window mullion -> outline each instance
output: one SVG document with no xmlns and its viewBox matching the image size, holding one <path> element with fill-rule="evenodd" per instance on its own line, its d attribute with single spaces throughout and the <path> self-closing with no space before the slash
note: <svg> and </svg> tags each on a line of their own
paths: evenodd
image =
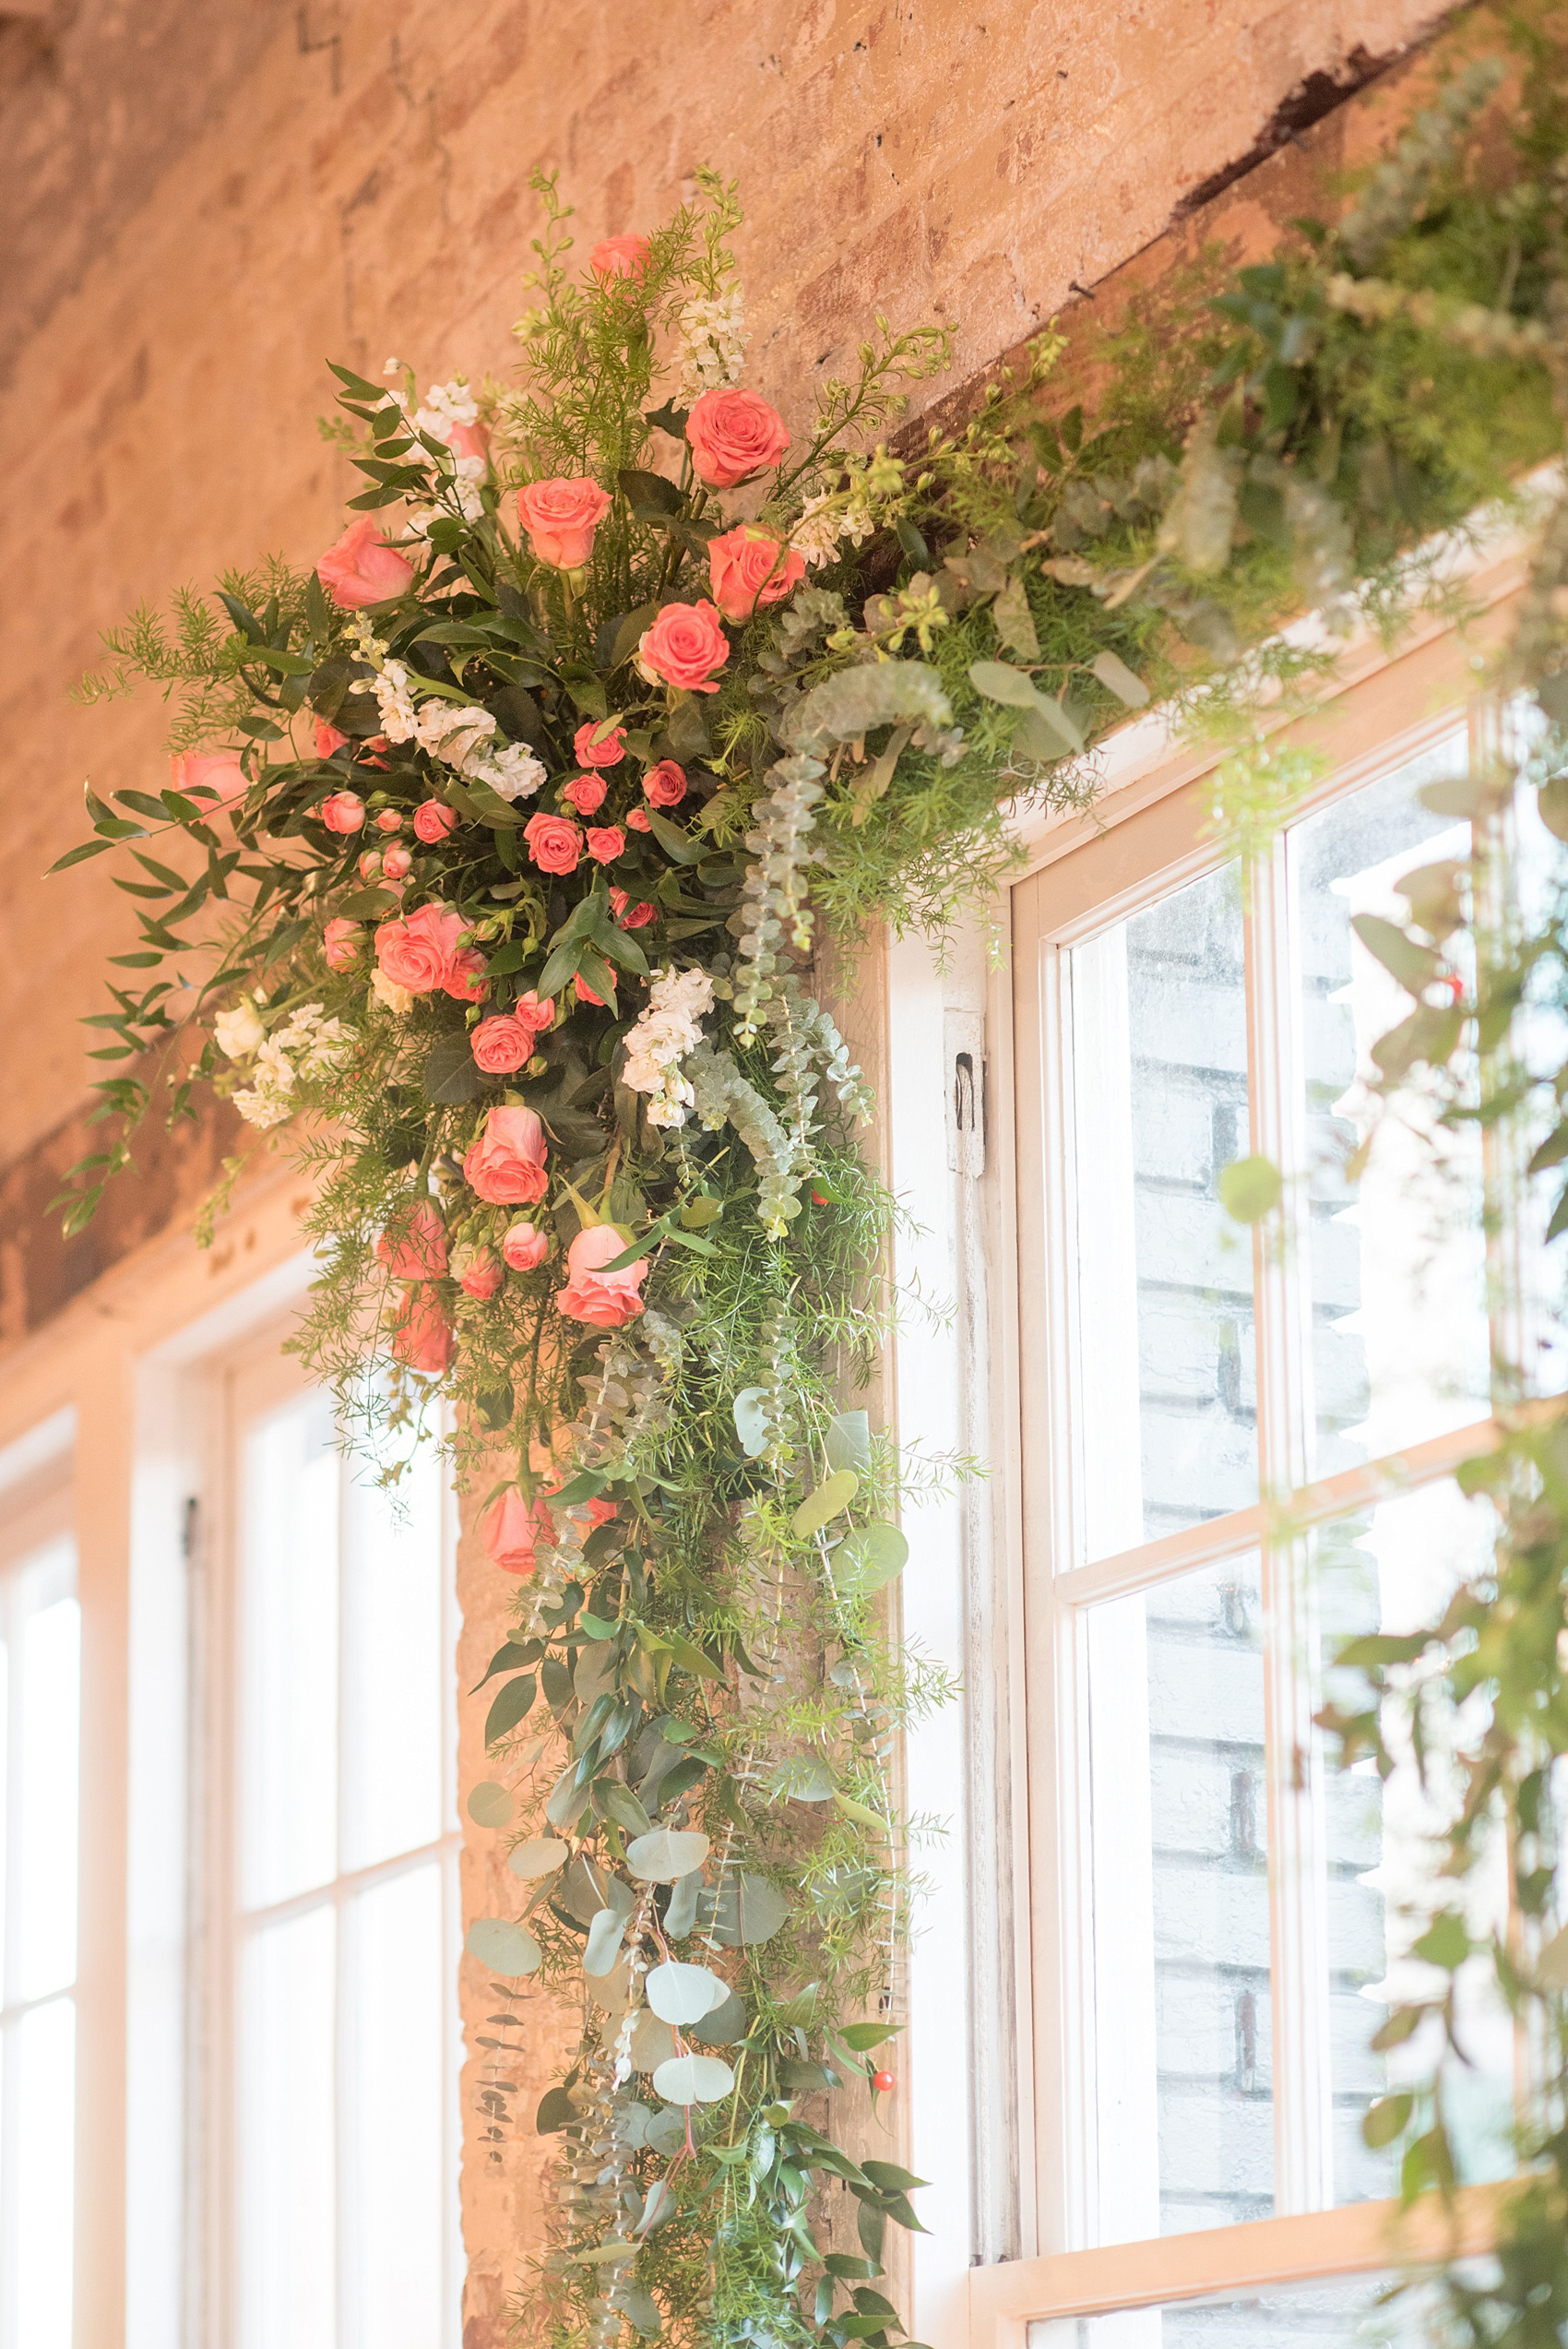
<svg viewBox="0 0 1568 2349">
<path fill-rule="evenodd" d="M 1265 1699 L 1271 1931 L 1276 2210 L 1287 2213 L 1329 2207 L 1333 2200 L 1325 1852 L 1322 1781 L 1312 1724 L 1317 1644 L 1304 1539 L 1285 1537 L 1264 1543 Z M 1281 838 L 1252 864 L 1245 924 L 1251 1150 L 1284 1171 L 1287 1189 L 1280 1214 L 1254 1227 L 1254 1279 L 1259 1473 L 1265 1502 L 1278 1504 L 1306 1482 L 1312 1396 L 1310 1307 L 1305 1291 L 1307 1229 L 1299 1173 L 1305 1162 L 1301 1109 L 1300 1000 L 1292 946 L 1286 845 Z"/>
</svg>

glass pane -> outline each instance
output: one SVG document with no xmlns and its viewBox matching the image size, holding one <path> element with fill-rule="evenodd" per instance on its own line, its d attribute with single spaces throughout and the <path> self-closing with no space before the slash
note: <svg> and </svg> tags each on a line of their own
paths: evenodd
<svg viewBox="0 0 1568 2349">
<path fill-rule="evenodd" d="M 1221 1211 L 1216 1188 L 1217 1171 L 1249 1150 L 1243 948 L 1239 869 L 1234 864 L 1182 889 L 1071 952 L 1078 1268 L 1084 1355 L 1083 1427 L 1087 1555 L 1099 1557 L 1256 1500 L 1257 1487 L 1252 1237 Z"/>
<path fill-rule="evenodd" d="M 1433 1839 L 1448 1813 L 1443 1797 L 1443 1747 L 1478 1721 L 1428 1711 L 1430 1790 L 1424 1792 L 1391 1706 L 1387 1735 L 1400 1760 L 1385 1783 L 1369 1760 L 1326 1779 L 1327 1919 L 1336 2200 L 1348 2201 L 1396 2193 L 1398 2146 L 1372 2152 L 1360 2140 L 1360 2123 L 1368 2104 L 1387 2089 L 1425 2077 L 1436 2047 L 1424 2033 L 1387 2056 L 1373 2054 L 1369 2042 L 1393 2002 L 1439 1986 L 1442 1976 L 1407 1953 L 1422 1925 L 1406 1913 L 1408 1902 L 1440 1891 Z M 1497 1520 L 1484 1499 L 1468 1500 L 1446 1479 L 1323 1528 L 1313 1538 L 1314 1579 L 1326 1654 L 1347 1637 L 1377 1630 L 1398 1634 L 1438 1618 L 1457 1584 L 1485 1568 Z M 1477 1959 L 1458 1975 L 1462 2037 L 1472 2065 L 1450 2067 L 1444 2098 L 1462 2175 L 1469 2182 L 1508 2176 L 1515 2165 L 1507 2138 L 1512 2117 L 1514 2035 L 1486 1959 Z M 1471 1931 L 1489 1934 L 1507 1918 L 1507 1881 L 1501 1842 L 1492 1866 L 1479 1868 L 1470 1886 Z M 1347 1698 L 1360 1695 L 1360 1675 L 1345 1675 Z"/>
<path fill-rule="evenodd" d="M 28 1998 L 43 1997 L 72 1983 L 77 1966 L 77 1801 L 79 1735 L 79 1614 L 75 1600 L 62 1597 L 24 1617 L 19 1643 L 19 1783 L 17 1806 L 17 1980 L 6 1995 Z M 58 1567 L 55 1559 L 44 1559 L 20 1578 L 24 1595 L 30 1581 Z"/>
<path fill-rule="evenodd" d="M 323 1907 L 254 1933 L 243 1952 L 237 2039 L 240 2071 L 236 2212 L 238 2241 L 237 2311 L 242 2349 L 337 2349 L 334 1926 L 332 1910 Z"/>
<path fill-rule="evenodd" d="M 350 2101 L 345 2117 L 350 2206 L 346 2252 L 348 2295 L 356 2328 L 353 2337 L 376 2349 L 430 2349 L 448 2337 L 450 2323 L 444 2305 L 443 2237 L 447 2199 L 448 2100 L 445 2074 L 445 2010 L 454 1996 L 455 1971 L 443 1963 L 443 1881 L 439 1863 L 430 1863 L 381 1885 L 355 1902 L 346 1919 L 350 1952 L 349 2019 L 353 2040 Z"/>
<path fill-rule="evenodd" d="M 1260 1582 L 1255 1558 L 1179 1576 L 1143 1593 L 1087 1609 L 1098 2089 L 1102 2239 L 1117 2241 L 1266 2216 L 1273 2205 L 1270 1965 Z"/>
<path fill-rule="evenodd" d="M 1396 2279 L 1391 2274 L 1325 2278 L 1245 2294 L 1233 2294 L 1085 2317 L 1039 2320 L 1027 2327 L 1028 2349 L 1426 2349 L 1434 2338 L 1432 2296 L 1418 2285 L 1384 2307 L 1380 2296 Z"/>
<path fill-rule="evenodd" d="M 344 1465 L 343 1521 L 344 1732 L 343 1867 L 355 1869 L 435 1841 L 442 1828 L 444 1675 L 452 1666 L 443 1649 L 443 1463 L 432 1446 L 420 1449 L 392 1496 L 373 1483 L 374 1471 L 351 1460 Z M 397 1723 L 396 1737 L 384 1735 L 387 1722 Z"/>
<path fill-rule="evenodd" d="M 242 1757 L 242 1901 L 250 1909 L 281 1900 L 330 1879 L 336 1866 L 339 1638 L 338 1527 L 339 1467 L 330 1404 L 313 1393 L 251 1425 L 243 1441 L 240 1503 Z"/>
<path fill-rule="evenodd" d="M 1355 915 L 1408 918 L 1395 882 L 1416 867 L 1468 853 L 1469 827 L 1421 805 L 1420 787 L 1465 769 L 1467 751 L 1460 736 L 1292 828 L 1288 841 L 1300 965 L 1311 1234 L 1309 1254 L 1316 1425 L 1315 1474 L 1324 1474 L 1485 1416 L 1490 1409 L 1489 1351 L 1478 1150 L 1473 1133 L 1436 1138 L 1410 1093 L 1398 1118 L 1386 1119 L 1360 1182 L 1347 1180 L 1345 1162 L 1367 1131 L 1365 1078 L 1372 1045 L 1412 1010 L 1412 1002 L 1351 929 Z"/>
<path fill-rule="evenodd" d="M 75 2112 L 75 2008 L 70 1998 L 59 1998 L 25 2013 L 11 2030 L 9 2057 L 15 2064 L 17 2173 L 14 2189 L 17 2248 L 16 2339 L 29 2349 L 69 2349 L 72 2331 L 72 2293 Z"/>
</svg>

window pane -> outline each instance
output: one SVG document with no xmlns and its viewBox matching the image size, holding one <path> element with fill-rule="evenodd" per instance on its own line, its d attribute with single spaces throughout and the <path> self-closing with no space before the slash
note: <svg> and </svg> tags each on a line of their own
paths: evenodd
<svg viewBox="0 0 1568 2349">
<path fill-rule="evenodd" d="M 1369 2042 L 1393 2002 L 1439 1987 L 1443 1977 L 1407 1953 L 1422 1925 L 1404 1913 L 1407 1902 L 1443 1893 L 1432 1839 L 1445 1819 L 1443 1756 L 1461 1731 L 1472 1732 L 1485 1721 L 1428 1710 L 1430 1791 L 1424 1791 L 1392 1705 L 1386 1732 L 1399 1764 L 1384 1783 L 1370 1760 L 1327 1779 L 1327 1923 L 1336 2200 L 1347 2201 L 1397 2192 L 1398 2146 L 1372 2152 L 1360 2141 L 1360 2117 L 1374 2096 L 1426 2076 L 1437 2046 L 1424 2033 L 1387 2057 L 1373 2054 Z M 1358 1632 L 1406 1632 L 1439 1617 L 1457 1584 L 1484 1569 L 1497 1529 L 1486 1502 L 1467 1499 L 1446 1479 L 1322 1529 L 1313 1538 L 1315 1580 L 1327 1652 Z M 1450 2067 L 1444 2102 L 1463 2177 L 1471 2182 L 1510 2175 L 1514 2040 L 1511 2021 L 1482 1957 L 1459 1972 L 1461 2034 L 1472 2065 Z M 1507 1885 L 1501 1842 L 1492 1866 L 1482 1864 L 1469 1888 L 1470 1929 L 1484 1936 L 1506 1922 Z M 1347 1698 L 1360 1697 L 1360 1675 L 1345 1675 Z"/>
<path fill-rule="evenodd" d="M 17 2175 L 14 2187 L 17 2255 L 16 2301 L 17 2340 L 28 2349 L 69 2349 L 72 2328 L 75 2075 L 75 2008 L 70 1998 L 60 1998 L 25 2013 L 11 2030 L 7 2060 L 15 2065 Z"/>
<path fill-rule="evenodd" d="M 1410 1091 L 1397 1118 L 1384 1119 L 1366 1171 L 1356 1184 L 1346 1179 L 1345 1162 L 1367 1131 L 1366 1078 L 1372 1045 L 1412 1010 L 1412 1001 L 1351 929 L 1357 914 L 1404 921 L 1408 908 L 1394 884 L 1415 867 L 1468 854 L 1469 826 L 1421 805 L 1419 790 L 1466 767 L 1462 736 L 1324 809 L 1290 830 L 1289 851 L 1300 960 L 1311 1228 L 1309 1256 L 1316 1416 L 1315 1473 L 1324 1474 L 1485 1416 L 1490 1408 L 1484 1251 L 1480 1235 L 1479 1153 L 1473 1134 L 1436 1137 Z"/>
<path fill-rule="evenodd" d="M 1267 2215 L 1273 2203 L 1269 1914 L 1259 1572 L 1253 1558 L 1175 1578 L 1144 1593 L 1086 1610 L 1089 1676 L 1101 2233 L 1106 2241 L 1190 2230 Z"/>
<path fill-rule="evenodd" d="M 338 1537 L 339 1467 L 330 1404 L 313 1393 L 251 1426 L 243 1442 L 240 1502 L 240 1671 L 242 1699 L 242 1902 L 249 1909 L 282 1900 L 330 1879 L 336 1866 L 339 1638 Z"/>
<path fill-rule="evenodd" d="M 1231 865 L 1169 897 L 1071 952 L 1076 1225 L 1084 1365 L 1081 1413 L 1087 1556 L 1099 1557 L 1256 1500 L 1257 1482 L 1251 1237 L 1218 1208 L 1217 1171 L 1248 1150 L 1245 998 L 1239 868 Z"/>
<path fill-rule="evenodd" d="M 349 2017 L 353 2038 L 351 2107 L 345 2114 L 347 2172 L 351 2203 L 346 2248 L 353 2342 L 366 2349 L 430 2349 L 446 2337 L 443 2263 L 448 2140 L 443 2027 L 456 1976 L 444 1960 L 441 1865 L 432 1862 L 387 1881 L 355 1901 L 345 1921 L 350 1938 Z"/>
<path fill-rule="evenodd" d="M 1412 2288 L 1385 2307 L 1380 2297 L 1395 2278 L 1383 2275 L 1324 2278 L 1247 2294 L 1169 2303 L 1149 2308 L 1117 2310 L 1101 2315 L 1036 2321 L 1028 2327 L 1028 2349 L 1422 2349 L 1434 2340 L 1432 2296 L 1422 2287 Z"/>
<path fill-rule="evenodd" d="M 444 1677 L 453 1667 L 443 1647 L 443 1463 L 433 1445 L 421 1449 L 392 1497 L 373 1483 L 374 1471 L 351 1458 L 344 1467 L 344 1679 L 343 1796 L 344 1868 L 354 1869 L 435 1841 L 442 1830 Z M 384 1734 L 387 1723 L 398 1724 L 395 1737 Z"/>
<path fill-rule="evenodd" d="M 6 1997 L 35 1998 L 66 1986 L 74 1980 L 77 1961 L 77 1792 L 79 1737 L 79 1615 L 75 1600 L 62 1597 L 24 1617 L 19 1646 L 19 1782 L 17 1820 L 18 1843 L 14 1896 L 17 1901 L 17 1982 L 7 1987 Z M 22 1591 L 53 1562 L 42 1561 L 21 1577 Z"/>
<path fill-rule="evenodd" d="M 242 2349 L 337 2349 L 334 1915 L 325 1905 L 291 1921 L 261 1928 L 251 1937 L 243 1953 L 237 2040 L 240 2063 L 237 2314 Z"/>
</svg>

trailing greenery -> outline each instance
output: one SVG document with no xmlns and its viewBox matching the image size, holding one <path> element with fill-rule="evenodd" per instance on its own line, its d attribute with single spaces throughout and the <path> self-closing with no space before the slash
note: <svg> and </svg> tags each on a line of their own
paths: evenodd
<svg viewBox="0 0 1568 2349">
<path fill-rule="evenodd" d="M 887 1202 L 856 1152 L 864 1087 L 810 984 L 818 923 L 937 926 L 996 889 L 1016 802 L 1090 803 L 1098 739 L 1146 705 L 1223 743 L 1222 795 L 1243 842 L 1277 819 L 1304 771 L 1277 730 L 1325 689 L 1347 636 L 1456 604 L 1442 543 L 1501 511 L 1538 528 L 1538 572 L 1502 676 L 1568 724 L 1568 526 L 1523 476 L 1561 451 L 1568 132 L 1562 46 L 1534 13 L 1452 78 L 1336 223 L 1301 222 L 1272 261 L 1237 271 L 1217 252 L 1071 362 L 1093 365 L 1093 412 L 1059 392 L 1068 346 L 1053 328 L 957 432 L 888 435 L 905 387 L 945 363 L 944 334 L 877 328 L 808 424 L 741 390 L 744 325 L 730 248 L 736 197 L 717 181 L 649 238 L 610 240 L 574 275 L 569 220 L 550 180 L 516 388 L 336 376 L 364 517 L 304 578 L 279 563 L 131 621 L 90 696 L 149 676 L 176 704 L 171 786 L 88 797 L 94 832 L 62 865 L 129 845 L 141 935 L 98 1028 L 112 1139 L 76 1170 L 66 1224 L 85 1222 L 148 1112 L 188 1118 L 209 1088 L 314 1163 L 323 1270 L 303 1350 L 386 1445 L 449 1397 L 489 1555 L 517 1584 L 513 1631 L 481 1684 L 495 1773 L 468 1805 L 510 1851 L 517 1914 L 477 1921 L 469 1949 L 505 1982 L 535 1973 L 581 2008 L 578 2052 L 536 2118 L 562 2140 L 557 2210 L 525 2316 L 559 2341 L 890 2342 L 900 2328 L 881 2280 L 886 2222 L 917 2224 L 907 2172 L 847 2155 L 828 2130 L 848 2093 L 888 2094 L 910 1837 L 888 1766 L 898 1729 L 949 1691 L 887 1632 L 883 1595 L 902 1569 L 901 1465 L 851 1402 L 885 1330 Z M 1406 1659 L 1364 1652 L 1372 1694 L 1336 1722 L 1352 1749 L 1382 1752 L 1383 1674 L 1420 1659 L 1492 1699 L 1469 1811 L 1502 1806 L 1527 1916 L 1551 1914 L 1556 1865 L 1547 1798 L 1567 1638 L 1555 1430 L 1530 1420 L 1483 1473 L 1511 1507 L 1497 1578 Z M 1508 1947 L 1497 1965 L 1541 2026 L 1548 2084 L 1495 2289 L 1452 2288 L 1472 2339 L 1522 2343 L 1560 2338 L 1568 2295 L 1562 1999 L 1547 1959 Z M 1561 931 L 1487 964 L 1477 1003 L 1422 1002 L 1387 1067 L 1441 1066 L 1562 968 Z M 1411 2192 L 1447 2182 L 1438 2081 L 1406 2168 Z M 1405 941 L 1418 994 L 1445 979 L 1452 922 Z M 857 2242 L 829 2243 L 814 2196 L 837 2175 L 858 2203 Z M 1564 1085 L 1556 1073 L 1510 1078 L 1487 1112 Z M 498 2150 L 513 2117 L 493 2084 L 482 2103 Z"/>
</svg>

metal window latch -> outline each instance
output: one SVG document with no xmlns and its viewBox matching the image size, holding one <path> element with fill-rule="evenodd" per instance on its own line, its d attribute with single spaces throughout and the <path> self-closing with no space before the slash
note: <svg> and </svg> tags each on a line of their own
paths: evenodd
<svg viewBox="0 0 1568 2349">
<path fill-rule="evenodd" d="M 983 1023 L 979 1015 L 949 1012 L 945 1021 L 949 1068 L 949 1091 L 946 1113 L 949 1171 L 974 1179 L 983 1174 L 985 1164 L 985 1067 Z"/>
</svg>

